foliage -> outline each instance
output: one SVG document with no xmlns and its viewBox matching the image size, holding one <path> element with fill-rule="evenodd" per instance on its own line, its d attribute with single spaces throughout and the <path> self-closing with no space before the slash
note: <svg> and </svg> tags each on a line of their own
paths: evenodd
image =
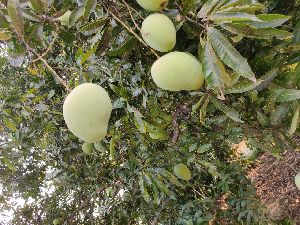
<svg viewBox="0 0 300 225">
<path fill-rule="evenodd" d="M 299 135 L 298 123 L 299 117 L 300 56 L 299 1 L 278 1 L 259 2 L 255 0 L 184 0 L 170 1 L 167 10 L 163 11 L 174 22 L 177 32 L 177 43 L 174 50 L 189 52 L 202 62 L 206 85 L 198 91 L 167 92 L 157 88 L 150 76 L 151 65 L 162 54 L 150 49 L 141 38 L 139 28 L 144 18 L 152 13 L 142 9 L 135 1 L 57 0 L 52 1 L 30 0 L 10 0 L 1 2 L 0 21 L 1 59 L 0 96 L 1 116 L 0 171 L 1 191 L 0 206 L 2 210 L 15 209 L 11 224 L 51 224 L 57 218 L 61 224 L 158 224 L 259 224 L 276 223 L 269 218 L 257 199 L 254 190 L 246 176 L 247 170 L 259 152 L 267 151 L 280 158 L 281 149 L 292 148 L 296 145 L 292 135 Z M 109 126 L 109 133 L 103 142 L 95 143 L 93 155 L 85 155 L 81 149 L 82 143 L 68 131 L 62 117 L 62 103 L 67 93 L 77 85 L 86 82 L 97 83 L 106 89 L 113 101 L 113 110 Z M 172 168 L 179 163 L 185 163 L 191 171 L 192 179 L 188 181 L 177 179 Z M 244 141 L 255 154 L 248 159 L 239 156 L 232 146 Z M 13 199 L 18 197 L 28 201 L 23 206 L 17 207 L 12 206 Z"/>
</svg>

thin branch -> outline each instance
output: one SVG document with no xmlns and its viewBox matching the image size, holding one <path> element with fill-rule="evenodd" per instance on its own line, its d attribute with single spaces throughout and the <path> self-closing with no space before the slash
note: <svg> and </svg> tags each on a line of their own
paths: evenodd
<svg viewBox="0 0 300 225">
<path fill-rule="evenodd" d="M 157 225 L 158 223 L 159 217 L 161 213 L 165 208 L 168 201 L 166 200 L 165 200 L 162 205 L 161 207 L 157 212 L 155 216 L 155 217 L 151 223 L 151 225 Z"/>
<path fill-rule="evenodd" d="M 48 53 L 52 48 L 54 44 L 57 39 L 57 37 L 55 37 L 52 41 L 48 47 L 45 52 L 36 59 L 33 60 L 29 63 L 33 63 L 40 60 L 45 56 L 48 54 Z"/>
<path fill-rule="evenodd" d="M 108 6 L 107 8 L 103 2 L 102 3 L 102 4 L 106 11 L 117 21 L 132 34 L 137 38 L 139 42 L 141 42 L 144 46 L 148 47 L 153 54 L 158 58 L 159 58 L 159 56 L 156 52 L 156 51 L 149 47 L 138 34 L 137 34 L 128 26 L 122 21 L 112 12 L 108 9 Z"/>
<path fill-rule="evenodd" d="M 134 19 L 134 18 L 132 14 L 131 8 L 127 3 L 125 0 L 122 0 L 122 1 L 126 6 L 129 12 L 131 18 L 136 28 L 140 31 L 141 30 L 138 25 Z"/>
</svg>

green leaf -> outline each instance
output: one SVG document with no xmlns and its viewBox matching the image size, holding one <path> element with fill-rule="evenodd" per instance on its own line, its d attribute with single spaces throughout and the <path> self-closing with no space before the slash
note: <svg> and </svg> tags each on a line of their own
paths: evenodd
<svg viewBox="0 0 300 225">
<path fill-rule="evenodd" d="M 267 28 L 257 29 L 251 26 L 246 24 L 233 23 L 231 24 L 223 24 L 222 27 L 232 33 L 236 34 L 240 34 L 244 36 L 259 39 L 270 39 L 273 37 L 275 37 L 279 39 L 285 39 L 290 38 L 294 35 L 291 33 L 286 31 L 280 30 L 273 28 Z"/>
<path fill-rule="evenodd" d="M 11 38 L 12 37 L 10 32 L 6 30 L 2 30 L 1 28 L 0 33 L 0 41 L 9 41 Z"/>
<path fill-rule="evenodd" d="M 269 124 L 269 120 L 267 116 L 263 113 L 259 111 L 257 111 L 257 117 L 258 121 L 261 125 L 262 126 L 264 127 L 268 125 Z"/>
<path fill-rule="evenodd" d="M 7 157 L 3 157 L 3 159 L 2 159 L 4 164 L 11 170 L 15 172 L 17 171 L 17 169 L 14 165 Z"/>
<path fill-rule="evenodd" d="M 157 174 L 158 175 L 151 174 L 151 178 L 156 187 L 163 193 L 167 195 L 169 194 L 169 190 L 167 186 L 164 183 L 161 176 Z"/>
<path fill-rule="evenodd" d="M 290 105 L 287 103 L 283 103 L 281 104 L 277 107 L 276 108 L 271 114 L 270 119 L 271 124 L 274 126 L 275 126 L 279 125 L 282 119 L 288 114 Z"/>
<path fill-rule="evenodd" d="M 141 175 L 139 180 L 139 184 L 142 195 L 145 201 L 148 203 L 151 201 L 151 198 L 148 191 L 144 180 L 143 175 Z"/>
<path fill-rule="evenodd" d="M 45 0 L 30 0 L 30 2 L 34 10 L 39 13 L 44 13 L 42 12 L 46 11 L 47 7 L 47 4 L 45 4 Z"/>
<path fill-rule="evenodd" d="M 182 14 L 185 15 L 189 13 L 191 10 L 192 12 L 195 6 L 195 0 L 182 0 L 181 2 L 183 6 L 182 9 Z"/>
<path fill-rule="evenodd" d="M 231 12 L 225 12 L 223 13 L 215 13 L 210 16 L 209 15 L 209 20 L 211 20 L 219 24 L 237 22 L 254 21 L 262 21 L 254 15 L 248 14 L 249 13 Z"/>
<path fill-rule="evenodd" d="M 211 97 L 210 100 L 216 108 L 220 110 L 225 113 L 225 115 L 234 121 L 240 123 L 244 123 L 244 121 L 242 121 L 238 112 L 233 109 L 232 109 L 227 106 L 222 102 L 216 98 L 215 97 Z"/>
<path fill-rule="evenodd" d="M 100 28 L 107 23 L 107 17 L 103 17 L 103 18 L 96 20 L 93 21 L 88 23 L 88 24 L 83 25 L 80 29 L 81 32 L 87 35 L 94 33 L 98 31 L 99 31 Z"/>
<path fill-rule="evenodd" d="M 276 102 L 287 102 L 296 100 L 300 99 L 300 90 L 290 89 L 277 89 L 273 91 L 273 93 L 276 98 Z"/>
<path fill-rule="evenodd" d="M 253 4 L 240 6 L 236 6 L 225 8 L 221 10 L 217 10 L 217 12 L 242 12 L 246 13 L 255 14 L 255 12 L 264 10 L 266 7 L 263 5 L 259 3 L 255 3 Z"/>
<path fill-rule="evenodd" d="M 208 39 L 212 44 L 212 45 L 219 56 L 224 63 L 235 71 L 242 76 L 246 78 L 255 82 L 256 80 L 255 75 L 252 71 L 246 59 L 240 55 L 240 54 L 231 44 L 221 32 L 216 29 L 212 27 L 209 27 L 207 33 Z"/>
<path fill-rule="evenodd" d="M 94 54 L 97 48 L 97 45 L 96 45 L 93 47 L 82 56 L 81 61 L 81 65 L 82 65 L 90 58 L 92 54 Z"/>
<path fill-rule="evenodd" d="M 91 13 L 95 10 L 97 4 L 97 0 L 86 0 L 84 11 L 84 15 L 83 15 L 85 19 L 88 19 L 89 18 Z"/>
<path fill-rule="evenodd" d="M 23 17 L 27 19 L 35 22 L 39 22 L 41 21 L 40 17 L 31 12 L 27 10 L 23 9 L 22 12 Z"/>
<path fill-rule="evenodd" d="M 5 126 L 13 132 L 15 132 L 17 129 L 16 125 L 9 119 L 7 117 L 3 116 L 2 117 L 2 121 Z"/>
<path fill-rule="evenodd" d="M 78 19 L 83 16 L 84 12 L 84 7 L 82 6 L 80 7 L 79 7 L 73 10 L 69 18 L 69 27 L 70 27 L 74 26 Z"/>
<path fill-rule="evenodd" d="M 249 22 L 248 24 L 253 27 L 258 29 L 263 28 L 273 28 L 277 27 L 281 25 L 291 18 L 290 16 L 287 16 L 279 14 L 259 14 L 261 15 L 257 15 L 257 19 L 258 18 L 262 21 L 260 22 Z"/>
<path fill-rule="evenodd" d="M 260 91 L 266 88 L 273 80 L 278 74 L 279 69 L 277 68 L 275 68 L 273 69 L 260 78 L 259 79 L 260 83 L 256 88 L 255 86 L 255 90 Z"/>
<path fill-rule="evenodd" d="M 220 0 L 208 0 L 202 7 L 198 14 L 197 15 L 198 18 L 204 18 L 206 16 L 212 11 L 219 1 Z"/>
<path fill-rule="evenodd" d="M 294 35 L 293 42 L 296 43 L 300 43 L 300 20 L 299 20 L 296 25 L 294 29 Z"/>
<path fill-rule="evenodd" d="M 245 5 L 249 4 L 249 1 L 247 0 L 221 0 L 219 6 L 218 10 L 222 10 L 233 7 L 238 6 L 244 5 L 247 4 Z"/>
<path fill-rule="evenodd" d="M 254 89 L 259 85 L 260 85 L 262 81 L 260 80 L 258 80 L 255 82 L 248 80 L 244 80 L 239 82 L 227 89 L 225 89 L 225 94 L 240 93 L 247 92 Z"/>
<path fill-rule="evenodd" d="M 292 121 L 290 127 L 289 131 L 289 135 L 293 135 L 298 127 L 299 121 L 299 116 L 300 106 L 298 106 L 298 107 L 295 111 L 293 115 Z"/>
<path fill-rule="evenodd" d="M 223 64 L 217 56 L 212 47 L 210 43 L 207 41 L 205 45 L 205 48 L 203 52 L 203 59 L 202 68 L 205 78 L 206 81 L 211 89 L 225 88 L 224 87 L 224 80 L 223 78 L 228 76 Z"/>
<path fill-rule="evenodd" d="M 108 25 L 104 31 L 100 41 L 99 42 L 96 52 L 97 55 L 101 55 L 102 53 L 106 51 L 106 50 L 109 46 L 110 40 L 111 40 L 112 32 L 112 26 L 110 25 Z"/>
<path fill-rule="evenodd" d="M 108 52 L 107 53 L 108 56 L 123 56 L 127 55 L 133 50 L 136 45 L 136 39 L 134 37 L 130 37 L 126 40 L 125 40 L 123 44 L 117 48 L 112 50 Z"/>
<path fill-rule="evenodd" d="M 23 36 L 24 34 L 24 20 L 22 14 L 22 9 L 20 5 L 19 0 L 9 0 L 7 3 L 7 8 L 8 14 L 16 31 L 17 31 L 19 35 Z"/>
</svg>

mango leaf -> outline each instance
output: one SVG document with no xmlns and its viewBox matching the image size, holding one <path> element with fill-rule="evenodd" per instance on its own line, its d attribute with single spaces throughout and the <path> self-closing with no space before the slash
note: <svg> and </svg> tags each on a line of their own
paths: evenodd
<svg viewBox="0 0 300 225">
<path fill-rule="evenodd" d="M 259 3 L 254 3 L 254 4 L 239 6 L 227 7 L 229 8 L 224 8 L 221 10 L 217 10 L 217 12 L 242 12 L 246 13 L 255 14 L 255 12 L 265 10 L 266 7 L 263 5 Z"/>
<path fill-rule="evenodd" d="M 205 48 L 203 52 L 203 61 L 202 68 L 205 78 L 206 82 L 207 82 L 209 87 L 212 89 L 224 88 L 224 82 L 223 77 L 227 77 L 227 73 L 225 69 L 223 64 L 217 56 L 212 47 L 210 43 L 207 41 L 205 45 Z"/>
<path fill-rule="evenodd" d="M 237 22 L 254 21 L 262 21 L 254 15 L 248 14 L 249 13 L 231 12 L 225 12 L 223 13 L 215 13 L 209 16 L 209 20 L 211 20 L 219 24 Z"/>
<path fill-rule="evenodd" d="M 219 4 L 218 5 L 218 10 L 223 10 L 227 8 L 231 8 L 232 7 L 245 5 L 249 4 L 249 1 L 247 0 L 221 0 Z"/>
<path fill-rule="evenodd" d="M 82 6 L 80 7 L 79 7 L 73 10 L 69 18 L 69 27 L 70 27 L 74 26 L 78 19 L 83 16 L 84 12 L 84 7 Z"/>
<path fill-rule="evenodd" d="M 208 0 L 202 7 L 198 14 L 197 15 L 198 18 L 204 18 L 206 16 L 212 11 L 219 1 L 220 0 Z"/>
<path fill-rule="evenodd" d="M 170 182 L 174 185 L 183 189 L 185 189 L 185 185 L 181 184 L 177 178 L 171 173 L 168 171 L 164 169 L 158 168 L 156 168 L 155 171 L 158 172 L 163 176 L 168 179 L 169 179 Z"/>
<path fill-rule="evenodd" d="M 193 11 L 195 4 L 195 0 L 182 0 L 181 2 L 183 6 L 182 9 L 182 14 L 185 15 L 191 11 Z"/>
<path fill-rule="evenodd" d="M 47 4 L 45 4 L 45 0 L 30 0 L 30 2 L 34 10 L 38 13 L 43 13 L 47 8 Z"/>
<path fill-rule="evenodd" d="M 112 50 L 108 52 L 107 53 L 108 56 L 123 56 L 128 54 L 133 50 L 136 45 L 136 39 L 133 37 L 129 37 L 128 39 L 124 41 L 124 43 L 117 48 Z"/>
<path fill-rule="evenodd" d="M 242 121 L 239 114 L 239 113 L 233 109 L 232 109 L 227 106 L 222 102 L 216 98 L 215 97 L 211 97 L 210 100 L 216 108 L 225 113 L 225 115 L 234 121 L 240 123 L 244 123 L 243 119 Z"/>
<path fill-rule="evenodd" d="M 165 183 L 163 181 L 162 177 L 160 175 L 156 174 L 157 175 L 151 174 L 151 179 L 152 181 L 159 190 L 163 193 L 167 195 L 168 195 L 170 191 L 169 190 Z"/>
<path fill-rule="evenodd" d="M 296 100 L 300 99 L 300 90 L 290 89 L 277 89 L 273 91 L 274 96 L 276 97 L 276 101 L 279 102 L 287 102 Z"/>
<path fill-rule="evenodd" d="M 83 65 L 92 55 L 93 54 L 94 54 L 97 48 L 97 45 L 96 45 L 93 47 L 84 54 L 81 59 L 81 65 Z"/>
<path fill-rule="evenodd" d="M 296 25 L 294 29 L 294 35 L 293 42 L 296 43 L 300 43 L 300 20 L 299 20 Z"/>
<path fill-rule="evenodd" d="M 84 15 L 83 15 L 85 19 L 88 19 L 89 18 L 91 13 L 95 10 L 97 4 L 97 0 L 86 0 L 84 11 Z"/>
<path fill-rule="evenodd" d="M 5 126 L 13 132 L 15 132 L 17 129 L 16 125 L 9 119 L 7 117 L 3 116 L 2 117 L 2 121 Z"/>
<path fill-rule="evenodd" d="M 208 27 L 207 35 L 208 39 L 212 44 L 212 45 L 219 56 L 224 63 L 235 71 L 242 76 L 246 78 L 255 82 L 256 80 L 255 75 L 252 71 L 246 59 L 240 55 L 240 54 L 231 44 L 221 32 L 216 29 L 212 27 L 210 27 L 209 29 Z"/>
<path fill-rule="evenodd" d="M 279 69 L 277 68 L 275 68 L 273 69 L 260 78 L 259 79 L 260 83 L 256 88 L 255 86 L 255 90 L 260 91 L 266 88 L 273 80 L 278 74 Z"/>
<path fill-rule="evenodd" d="M 300 106 L 298 106 L 298 107 L 295 111 L 293 115 L 292 121 L 290 127 L 289 131 L 289 135 L 293 135 L 298 127 L 299 123 L 299 116 Z"/>
<path fill-rule="evenodd" d="M 22 14 L 22 9 L 20 5 L 19 0 L 9 0 L 7 3 L 7 8 L 8 14 L 16 31 L 17 31 L 19 35 L 23 36 L 24 34 L 24 20 Z"/>
<path fill-rule="evenodd" d="M 17 169 L 14 165 L 7 157 L 3 157 L 3 159 L 2 159 L 4 164 L 11 170 L 15 172 L 17 171 Z"/>
<path fill-rule="evenodd" d="M 248 22 L 248 24 L 255 28 L 259 29 L 262 28 L 273 28 L 277 27 L 281 25 L 291 18 L 290 16 L 287 16 L 279 14 L 259 14 L 261 15 L 257 15 L 257 19 L 258 18 L 262 21 L 260 22 Z"/>
<path fill-rule="evenodd" d="M 86 24 L 80 28 L 80 30 L 83 34 L 88 35 L 96 32 L 100 30 L 99 29 L 105 25 L 107 21 L 107 17 L 103 17 L 103 18 L 90 22 L 87 24 Z"/>
<path fill-rule="evenodd" d="M 111 40 L 112 32 L 112 26 L 110 25 L 108 25 L 105 29 L 102 36 L 100 41 L 99 42 L 96 52 L 97 55 L 101 55 L 102 53 L 106 51 L 106 50 L 109 46 L 110 40 Z"/>
<path fill-rule="evenodd" d="M 285 39 L 290 38 L 294 35 L 291 33 L 286 31 L 280 30 L 273 28 L 267 28 L 257 29 L 251 26 L 246 24 L 233 23 L 231 24 L 223 24 L 222 27 L 232 33 L 236 34 L 240 34 L 246 37 L 249 37 L 259 39 L 270 39 L 273 37 L 275 37 L 279 39 Z"/>
<path fill-rule="evenodd" d="M 254 89 L 259 85 L 260 85 L 262 81 L 260 80 L 258 80 L 255 82 L 248 80 L 243 80 L 245 81 L 241 81 L 235 84 L 229 88 L 227 89 L 225 89 L 225 94 L 240 93 L 247 92 Z"/>
<path fill-rule="evenodd" d="M 263 113 L 259 111 L 257 113 L 257 117 L 258 121 L 260 124 L 260 125 L 264 127 L 268 125 L 269 124 L 269 120 L 267 116 Z"/>
<path fill-rule="evenodd" d="M 276 109 L 271 113 L 270 120 L 271 124 L 274 126 L 279 125 L 282 119 L 288 114 L 290 105 L 287 103 L 283 103 L 276 107 Z"/>
<path fill-rule="evenodd" d="M 1 29 L 0 32 L 0 41 L 9 41 L 11 38 L 12 37 L 10 32 L 6 30 Z"/>
<path fill-rule="evenodd" d="M 148 203 L 151 201 L 151 198 L 148 191 L 144 180 L 143 175 L 141 175 L 139 181 L 140 190 L 145 201 Z"/>
</svg>

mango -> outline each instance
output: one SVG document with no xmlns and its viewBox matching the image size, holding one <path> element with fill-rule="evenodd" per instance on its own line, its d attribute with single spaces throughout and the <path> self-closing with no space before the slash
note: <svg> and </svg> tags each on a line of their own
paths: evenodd
<svg viewBox="0 0 300 225">
<path fill-rule="evenodd" d="M 93 144 L 91 143 L 86 143 L 88 142 L 82 144 L 82 150 L 85 154 L 90 155 L 93 153 Z"/>
<path fill-rule="evenodd" d="M 300 173 L 298 173 L 295 177 L 295 183 L 296 187 L 300 190 Z"/>
<path fill-rule="evenodd" d="M 141 33 L 144 41 L 152 48 L 158 51 L 163 52 L 167 52 L 171 51 L 174 47 L 176 43 L 176 31 L 174 26 L 171 20 L 166 16 L 162 14 L 157 13 L 149 16 L 143 21 L 141 29 Z"/>
<path fill-rule="evenodd" d="M 202 64 L 193 56 L 188 53 L 180 52 L 171 52 L 161 57 L 152 65 L 151 72 L 152 77 L 157 86 L 163 89 L 171 91 L 191 90 L 195 90 L 199 89 L 202 85 L 204 81 L 204 76 L 202 70 Z"/>
<path fill-rule="evenodd" d="M 165 9 L 168 4 L 168 0 L 137 0 L 137 3 L 143 8 L 150 11 L 160 11 L 164 9 Z"/>
<path fill-rule="evenodd" d="M 82 140 L 86 142 L 91 143 L 97 142 L 101 140 L 106 136 L 107 132 L 108 124 L 110 117 L 112 109 L 112 104 L 109 96 L 107 92 L 101 87 L 95 84 L 89 83 L 85 83 L 78 86 L 74 89 L 71 92 L 66 98 L 63 105 L 63 116 L 67 126 L 72 133 L 76 136 Z"/>
<path fill-rule="evenodd" d="M 181 163 L 178 164 L 174 166 L 174 171 L 175 175 L 179 178 L 187 181 L 191 179 L 191 173 L 189 169 L 185 164 Z"/>
</svg>

